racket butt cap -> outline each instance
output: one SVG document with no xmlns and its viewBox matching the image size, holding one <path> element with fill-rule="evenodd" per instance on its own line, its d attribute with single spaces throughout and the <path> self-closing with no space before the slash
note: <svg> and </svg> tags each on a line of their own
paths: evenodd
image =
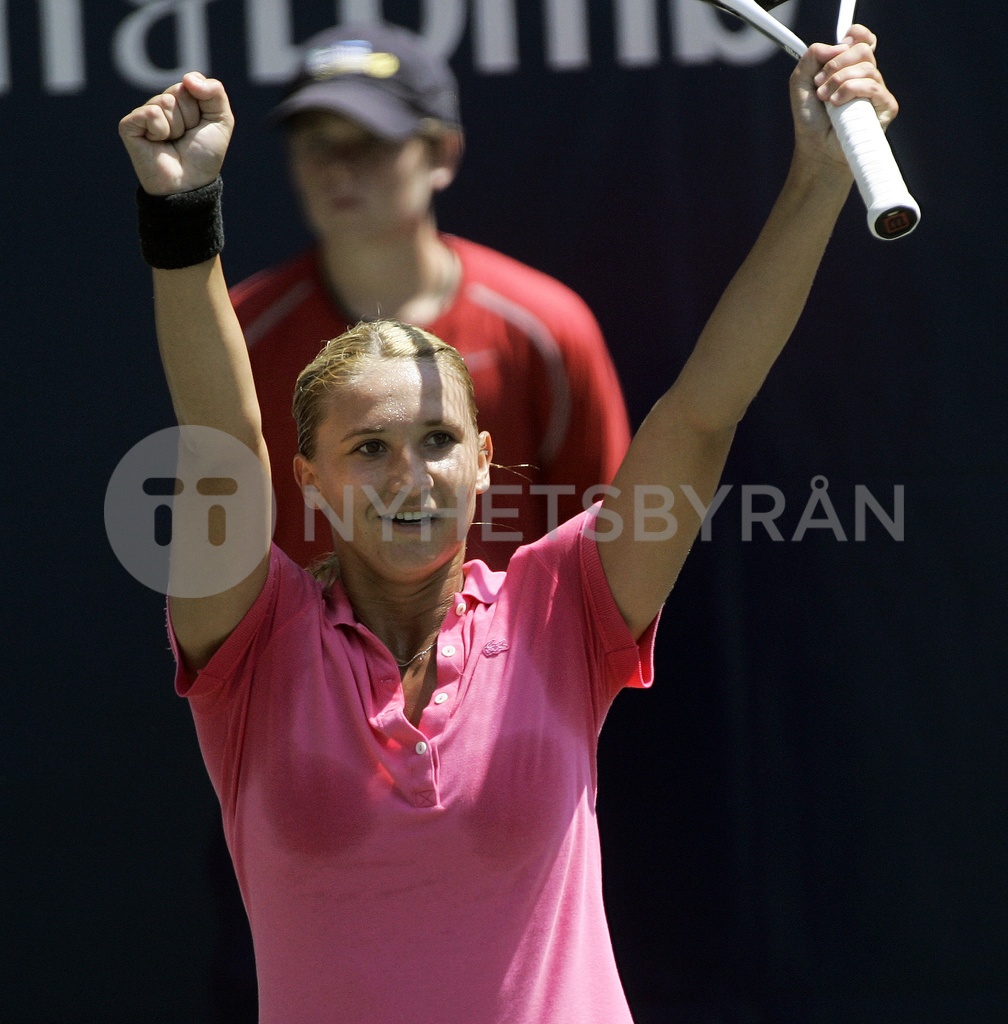
<svg viewBox="0 0 1008 1024">
<path fill-rule="evenodd" d="M 868 211 L 868 222 L 871 232 L 875 237 L 885 241 L 897 239 L 911 233 L 916 227 L 920 219 L 919 207 L 911 200 L 897 205 L 888 205 L 881 209 L 872 209 Z"/>
</svg>

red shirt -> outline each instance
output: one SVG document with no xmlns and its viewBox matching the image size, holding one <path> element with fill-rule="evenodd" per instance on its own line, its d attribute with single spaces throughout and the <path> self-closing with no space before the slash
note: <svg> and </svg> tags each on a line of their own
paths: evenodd
<svg viewBox="0 0 1008 1024">
<path fill-rule="evenodd" d="M 493 569 L 503 569 L 519 543 L 530 542 L 597 499 L 588 489 L 610 482 L 628 447 L 631 432 L 620 385 L 598 324 L 583 300 L 559 281 L 484 246 L 445 234 L 442 239 L 459 257 L 462 277 L 455 299 L 427 329 L 461 350 L 474 381 L 480 428 L 491 432 L 495 465 L 516 467 L 516 471 L 493 469 L 489 494 L 477 509 L 478 523 L 494 517 L 495 527 L 473 526 L 467 542 L 467 558 L 481 558 Z M 316 356 L 324 343 L 350 326 L 332 300 L 321 275 L 316 250 L 310 250 L 283 265 L 260 272 L 231 288 L 231 297 L 247 338 L 263 419 L 263 431 L 271 457 L 277 505 L 276 544 L 304 566 L 331 551 L 331 529 L 321 513 L 307 513 L 291 467 L 297 447 L 291 404 L 296 375 Z M 532 492 L 532 486 L 565 487 L 570 493 L 554 498 Z"/>
</svg>

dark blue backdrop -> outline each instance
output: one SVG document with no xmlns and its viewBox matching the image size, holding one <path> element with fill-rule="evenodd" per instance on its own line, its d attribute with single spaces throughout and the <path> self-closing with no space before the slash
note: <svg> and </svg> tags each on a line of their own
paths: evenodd
<svg viewBox="0 0 1008 1024">
<path fill-rule="evenodd" d="M 1004 665 L 1005 359 L 999 313 L 1004 253 L 1003 4 L 862 4 L 862 16 L 881 35 L 880 60 L 904 110 L 889 136 L 925 215 L 917 233 L 891 245 L 871 240 L 856 196 L 847 207 L 796 336 L 743 425 L 725 479 L 734 487 L 685 569 L 660 626 L 659 681 L 652 692 L 620 697 L 602 735 L 599 804 L 612 932 L 626 987 L 640 1022 L 992 1022 L 1005 1020 L 1006 676 Z M 112 57 L 124 22 L 142 3 L 0 3 L 0 235 L 3 253 L 5 649 L 0 744 L 2 1003 L 16 1022 L 207 1022 L 207 982 L 217 934 L 205 860 L 218 815 L 184 704 L 173 696 L 161 600 L 118 565 L 105 537 L 102 500 L 112 470 L 132 445 L 173 421 L 154 347 L 148 274 L 135 241 L 132 174 L 115 132 L 119 116 L 154 90 L 129 83 Z M 692 0 L 447 4 L 464 19 L 453 61 L 461 81 L 469 147 L 459 179 L 440 204 L 440 224 L 546 269 L 585 295 L 606 330 L 636 424 L 678 369 L 711 305 L 755 234 L 786 166 L 790 141 L 784 55 L 745 65 L 683 63 L 671 15 Z M 232 281 L 291 252 L 305 240 L 287 190 L 277 141 L 262 124 L 277 87 L 250 76 L 246 27 L 271 4 L 175 1 L 157 10 L 209 19 L 209 70 L 228 84 L 239 125 L 226 170 L 227 271 Z M 492 74 L 472 59 L 477 17 L 516 12 L 517 67 Z M 778 543 L 761 531 L 743 541 L 742 487 L 775 487 L 787 500 Z M 619 63 L 613 12 L 654 19 L 657 60 L 643 67 Z M 543 23 L 586 13 L 587 64 L 555 68 Z M 847 541 L 822 528 L 792 541 L 816 476 L 824 476 Z M 892 514 L 897 491 L 905 498 L 901 541 L 869 513 L 865 540 L 854 540 L 858 487 Z M 280 0 L 298 41 L 334 18 L 333 4 Z M 801 0 L 796 27 L 805 38 L 827 36 L 834 7 Z M 172 66 L 177 53 L 167 16 L 149 34 L 151 62 Z M 385 3 L 385 17 L 418 27 L 433 3 Z M 853 335 L 839 326 L 856 307 L 864 329 Z"/>
</svg>

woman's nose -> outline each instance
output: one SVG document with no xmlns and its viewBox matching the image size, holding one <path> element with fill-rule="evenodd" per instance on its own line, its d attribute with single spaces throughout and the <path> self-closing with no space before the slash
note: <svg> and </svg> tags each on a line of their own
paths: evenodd
<svg viewBox="0 0 1008 1024">
<path fill-rule="evenodd" d="M 404 490 L 410 493 L 417 493 L 422 490 L 430 489 L 433 484 L 433 480 L 426 461 L 419 453 L 411 449 L 405 449 L 400 454 L 395 463 L 392 482 L 395 490 L 400 491 Z"/>
</svg>

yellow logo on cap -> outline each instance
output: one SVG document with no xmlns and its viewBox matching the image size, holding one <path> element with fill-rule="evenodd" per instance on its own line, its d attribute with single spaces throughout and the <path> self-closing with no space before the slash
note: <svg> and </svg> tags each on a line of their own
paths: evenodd
<svg viewBox="0 0 1008 1024">
<path fill-rule="evenodd" d="M 367 72 L 374 77 L 383 78 L 390 77 L 395 74 L 400 65 L 400 61 L 395 55 L 388 53 L 372 53 Z"/>
<path fill-rule="evenodd" d="M 320 81 L 347 74 L 362 74 L 376 78 L 389 78 L 397 72 L 400 66 L 400 60 L 394 54 L 383 52 L 373 52 L 364 42 L 338 43 L 310 54 L 307 60 L 307 69 L 314 79 Z"/>
</svg>

